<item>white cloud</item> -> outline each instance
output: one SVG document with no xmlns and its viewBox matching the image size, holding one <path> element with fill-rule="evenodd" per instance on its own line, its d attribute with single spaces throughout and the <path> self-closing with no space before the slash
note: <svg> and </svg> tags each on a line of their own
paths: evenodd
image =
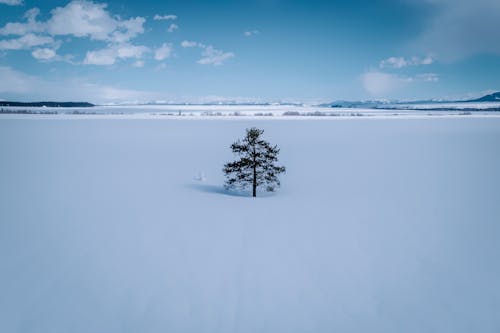
<svg viewBox="0 0 500 333">
<path fill-rule="evenodd" d="M 209 64 L 217 66 L 221 65 L 227 60 L 235 56 L 234 53 L 230 52 L 225 52 L 221 50 L 216 49 L 209 45 L 210 46 L 206 46 L 202 52 L 202 58 L 197 61 L 200 64 Z"/>
<path fill-rule="evenodd" d="M 85 58 L 83 63 L 89 65 L 113 65 L 118 59 L 137 58 L 141 58 L 143 54 L 150 51 L 147 47 L 143 46 L 139 46 L 128 44 L 123 44 L 121 45 L 113 45 L 107 48 L 99 50 L 93 51 L 88 51 Z"/>
<path fill-rule="evenodd" d="M 420 52 L 435 54 L 438 59 L 445 61 L 454 61 L 478 54 L 491 54 L 500 55 L 500 22 L 499 18 L 500 8 L 500 1 L 496 0 L 426 0 L 427 4 L 434 7 L 436 14 L 427 21 L 428 23 L 421 34 L 413 43 L 413 47 Z"/>
<path fill-rule="evenodd" d="M 420 60 L 420 64 L 423 65 L 429 65 L 433 63 L 434 61 L 434 59 L 432 57 L 428 56 Z"/>
<path fill-rule="evenodd" d="M 4 27 L 0 28 L 0 34 L 5 35 L 24 35 L 28 33 L 47 33 L 52 36 L 65 35 L 69 35 L 77 37 L 87 37 L 93 40 L 98 40 L 119 43 L 127 42 L 144 32 L 144 28 L 145 18 L 139 17 L 123 20 L 110 14 L 106 9 L 107 5 L 84 0 L 75 0 L 62 7 L 58 7 L 52 10 L 50 19 L 44 23 L 36 20 L 39 13 L 39 8 L 33 8 L 26 12 L 25 16 L 27 23 L 7 23 Z"/>
<path fill-rule="evenodd" d="M 52 49 L 48 48 L 38 48 L 32 51 L 32 55 L 35 59 L 40 60 L 50 60 L 55 58 L 56 56 L 56 51 Z"/>
<path fill-rule="evenodd" d="M 419 74 L 416 76 L 417 80 L 423 81 L 426 82 L 437 82 L 439 81 L 439 77 L 437 74 L 433 73 L 422 73 L 424 74 Z"/>
<path fill-rule="evenodd" d="M 407 59 L 403 57 L 391 57 L 387 59 L 381 61 L 379 65 L 380 68 L 392 68 L 399 69 L 404 67 L 411 66 L 428 65 L 432 64 L 434 60 L 431 56 L 427 56 L 423 58 L 414 56 Z"/>
<path fill-rule="evenodd" d="M 201 58 L 196 62 L 200 64 L 206 65 L 210 64 L 216 66 L 222 65 L 225 61 L 235 56 L 235 54 L 231 52 L 225 52 L 221 50 L 216 49 L 211 45 L 206 45 L 202 43 L 191 41 L 184 40 L 180 45 L 184 48 L 189 48 L 196 47 L 202 49 Z"/>
<path fill-rule="evenodd" d="M 155 50 L 155 54 L 154 56 L 155 60 L 161 61 L 165 59 L 170 57 L 172 52 L 172 45 L 167 43 L 164 43 L 161 47 Z"/>
<path fill-rule="evenodd" d="M 23 5 L 23 0 L 0 0 L 0 3 L 3 4 L 4 4 L 12 6 Z"/>
<path fill-rule="evenodd" d="M 10 50 L 31 49 L 38 46 L 53 44 L 52 50 L 62 42 L 56 42 L 52 37 L 65 35 L 108 42 L 110 46 L 102 50 L 88 52 L 83 63 L 88 64 L 111 65 L 119 58 L 140 58 L 148 49 L 143 46 L 135 46 L 128 44 L 131 40 L 144 32 L 144 24 L 146 20 L 142 17 L 137 17 L 124 20 L 117 16 L 113 16 L 106 10 L 107 5 L 85 0 L 73 0 L 63 7 L 57 7 L 51 11 L 51 16 L 46 22 L 36 21 L 40 12 L 38 8 L 33 8 L 27 11 L 24 16 L 27 22 L 20 22 L 8 23 L 0 29 L 0 35 L 18 35 L 22 37 L 14 39 L 0 40 L 0 50 Z M 37 60 L 64 60 L 72 63 L 71 56 L 53 56 L 49 48 L 39 48 L 31 53 Z"/>
<path fill-rule="evenodd" d="M 162 16 L 157 14 L 157 15 L 154 16 L 154 20 L 176 20 L 177 18 L 177 16 L 175 15 L 164 15 Z"/>
<path fill-rule="evenodd" d="M 83 63 L 85 64 L 92 65 L 113 65 L 116 61 L 117 57 L 117 53 L 112 49 L 101 49 L 103 50 L 93 51 L 88 51 L 85 58 Z"/>
<path fill-rule="evenodd" d="M 199 46 L 199 43 L 194 41 L 189 41 L 185 40 L 181 42 L 181 46 L 184 48 L 197 47 Z"/>
<path fill-rule="evenodd" d="M 118 23 L 115 19 L 111 17 L 105 9 L 108 5 L 104 4 L 98 4 L 86 1 L 73 1 L 63 7 L 58 7 L 51 11 L 52 15 L 51 19 L 47 22 L 48 26 L 48 32 L 53 35 L 73 35 L 77 37 L 89 37 L 96 40 L 108 40 L 113 32 L 117 29 Z"/>
<path fill-rule="evenodd" d="M 248 30 L 250 31 L 246 31 L 244 32 L 244 36 L 249 37 L 253 36 L 254 35 L 260 34 L 261 33 L 257 30 Z"/>
<path fill-rule="evenodd" d="M 365 73 L 361 77 L 362 83 L 365 90 L 371 95 L 377 97 L 383 97 L 409 84 L 419 82 L 435 82 L 439 81 L 439 76 L 434 73 L 430 73 L 418 74 L 414 76 L 405 76 L 373 70 Z"/>
<path fill-rule="evenodd" d="M 23 16 L 25 18 L 30 22 L 35 21 L 36 21 L 37 16 L 41 13 L 40 12 L 39 8 L 34 7 L 34 8 L 27 10 Z"/>
<path fill-rule="evenodd" d="M 407 62 L 404 58 L 400 57 L 390 57 L 390 58 L 383 60 L 380 62 L 379 67 L 384 68 L 384 67 L 401 68 L 407 66 Z"/>
<path fill-rule="evenodd" d="M 127 20 L 122 20 L 112 17 L 106 9 L 107 4 L 99 4 L 91 1 L 79 0 L 75 0 L 63 7 L 58 7 L 51 11 L 52 16 L 47 22 L 47 30 L 52 35 L 72 35 L 78 37 L 88 37 L 94 40 L 99 40 L 115 42 L 125 42 L 144 32 L 143 24 L 145 23 L 145 18 L 138 17 Z"/>
<path fill-rule="evenodd" d="M 33 8 L 25 12 L 24 18 L 28 19 L 26 23 L 8 23 L 2 28 L 0 28 L 0 35 L 23 35 L 34 32 L 38 33 L 43 32 L 46 28 L 46 24 L 36 21 L 36 19 L 40 12 L 39 8 Z"/>
<path fill-rule="evenodd" d="M 54 43 L 54 39 L 52 37 L 44 36 L 39 36 L 31 33 L 21 37 L 13 39 L 4 40 L 0 40 L 0 50 L 14 50 L 29 49 L 35 46 L 45 45 Z"/>
<path fill-rule="evenodd" d="M 126 42 L 134 38 L 140 34 L 144 33 L 144 28 L 143 26 L 146 20 L 140 16 L 135 18 L 123 21 L 118 25 L 118 29 L 112 33 L 111 37 L 111 41 L 115 42 L 120 43 Z"/>
<path fill-rule="evenodd" d="M 170 34 L 171 33 L 178 29 L 179 27 L 179 26 L 173 23 L 172 23 L 167 30 Z"/>
</svg>

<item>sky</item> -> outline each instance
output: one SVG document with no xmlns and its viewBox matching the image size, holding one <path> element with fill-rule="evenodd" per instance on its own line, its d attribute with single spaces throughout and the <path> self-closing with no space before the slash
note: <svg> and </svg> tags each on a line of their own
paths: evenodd
<svg viewBox="0 0 500 333">
<path fill-rule="evenodd" d="M 112 103 L 157 101 L 198 103 L 215 101 L 276 102 L 280 101 L 314 103 L 338 100 L 393 99 L 408 100 L 435 98 L 458 99 L 478 96 L 500 90 L 500 0 L 401 0 L 341 1 L 257 0 L 235 1 L 223 0 L 125 1 L 0 0 L 0 99 L 28 101 L 43 100 L 89 101 L 95 103 Z"/>
</svg>

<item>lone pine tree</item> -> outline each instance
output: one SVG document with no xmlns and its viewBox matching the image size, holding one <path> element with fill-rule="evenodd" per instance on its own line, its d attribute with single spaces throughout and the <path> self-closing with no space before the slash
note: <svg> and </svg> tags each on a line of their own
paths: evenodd
<svg viewBox="0 0 500 333">
<path fill-rule="evenodd" d="M 251 186 L 253 197 L 256 197 L 258 187 L 265 186 L 266 191 L 273 192 L 276 188 L 280 186 L 278 175 L 285 172 L 285 167 L 277 165 L 278 156 L 280 149 L 261 138 L 264 131 L 254 127 L 246 130 L 246 135 L 243 141 L 239 140 L 231 145 L 231 150 L 240 159 L 225 164 L 223 170 L 227 179 L 225 185 L 226 189 L 245 189 Z"/>
</svg>

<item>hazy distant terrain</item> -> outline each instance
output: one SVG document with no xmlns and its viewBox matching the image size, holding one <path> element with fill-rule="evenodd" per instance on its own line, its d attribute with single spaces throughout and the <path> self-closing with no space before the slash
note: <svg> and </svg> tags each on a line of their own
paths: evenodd
<svg viewBox="0 0 500 333">
<path fill-rule="evenodd" d="M 68 108 L 62 107 L 3 107 L 0 113 L 0 117 L 5 117 L 12 114 L 27 115 L 33 114 L 37 115 L 78 116 L 93 115 L 143 118 L 188 117 L 246 116 L 251 117 L 321 117 L 325 116 L 336 117 L 350 117 L 354 116 L 385 117 L 405 116 L 410 117 L 471 115 L 482 116 L 500 116 L 500 102 L 457 103 L 389 104 L 376 106 L 371 105 L 351 107 L 335 107 L 306 105 L 284 104 L 256 105 L 218 105 L 214 104 L 204 105 L 175 104 L 167 105 L 117 105 L 86 107 L 72 107 Z"/>
</svg>

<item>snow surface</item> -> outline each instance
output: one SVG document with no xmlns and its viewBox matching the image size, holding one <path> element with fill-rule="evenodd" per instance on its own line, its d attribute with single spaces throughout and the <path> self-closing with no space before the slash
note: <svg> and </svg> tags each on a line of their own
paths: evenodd
<svg viewBox="0 0 500 333">
<path fill-rule="evenodd" d="M 102 118 L 75 119 L 35 117 L 0 118 L 0 332 L 379 332 L 500 332 L 500 118 L 462 118 L 392 119 L 358 118 L 324 121 L 306 119 L 270 121 L 243 118 L 206 120 Z M 232 157 L 228 146 L 250 126 L 262 127 L 268 140 L 281 146 L 281 161 L 287 168 L 282 189 L 274 195 L 255 198 L 228 193 L 222 189 L 222 165 Z"/>
</svg>

